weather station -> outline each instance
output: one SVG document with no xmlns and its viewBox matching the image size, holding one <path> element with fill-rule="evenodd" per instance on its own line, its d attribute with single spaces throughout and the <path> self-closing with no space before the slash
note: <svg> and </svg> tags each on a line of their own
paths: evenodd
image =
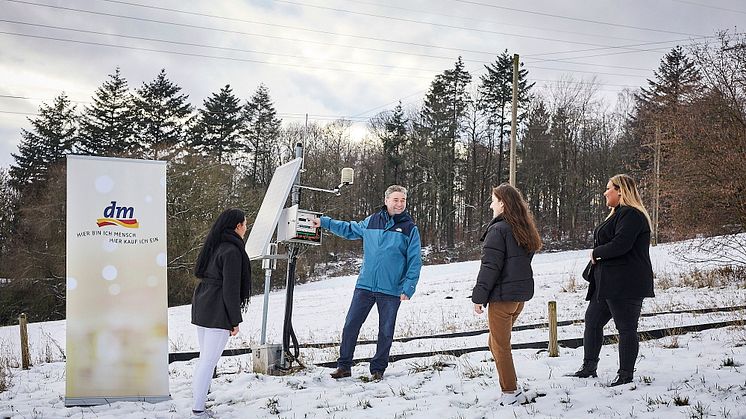
<svg viewBox="0 0 746 419">
<path fill-rule="evenodd" d="M 278 167 L 273 175 L 253 225 L 246 244 L 246 252 L 251 260 L 262 260 L 262 267 L 265 272 L 264 297 L 260 345 L 252 348 L 253 368 L 254 372 L 275 375 L 286 374 L 304 367 L 299 358 L 300 353 L 298 341 L 292 326 L 293 293 L 296 280 L 295 273 L 297 258 L 310 247 L 321 245 L 322 241 L 321 227 L 313 227 L 313 219 L 320 217 L 322 213 L 300 209 L 300 190 L 305 189 L 320 192 L 341 195 L 341 190 L 344 186 L 354 184 L 354 171 L 350 168 L 342 169 L 340 184 L 335 189 L 325 189 L 301 185 L 300 178 L 303 171 L 303 143 L 296 143 L 295 159 Z M 271 276 L 278 259 L 287 259 L 286 290 L 286 298 L 282 340 L 282 344 L 269 344 L 266 340 L 267 319 L 269 310 L 269 296 Z M 278 245 L 284 246 L 286 254 L 278 254 Z M 290 207 L 284 207 L 290 195 L 291 201 Z M 294 348 L 291 352 L 291 341 Z"/>
</svg>

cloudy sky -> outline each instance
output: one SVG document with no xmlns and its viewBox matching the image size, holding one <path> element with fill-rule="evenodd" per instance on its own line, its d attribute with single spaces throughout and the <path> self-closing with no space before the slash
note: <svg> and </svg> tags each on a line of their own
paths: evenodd
<svg viewBox="0 0 746 419">
<path fill-rule="evenodd" d="M 538 88 L 564 77 L 585 81 L 595 76 L 601 92 L 610 102 L 621 89 L 641 86 L 657 67 L 663 54 L 673 46 L 705 41 L 719 30 L 739 31 L 738 23 L 746 21 L 746 4 L 736 0 L 566 0 L 499 1 L 481 0 L 300 0 L 213 1 L 175 0 L 147 2 L 143 0 L 0 0 L 0 168 L 11 165 L 21 133 L 40 106 L 65 91 L 80 109 L 88 103 L 94 91 L 118 65 L 132 88 L 153 79 L 162 67 L 196 105 L 228 83 L 242 99 L 247 99 L 261 82 L 267 85 L 280 115 L 285 121 L 300 121 L 306 113 L 310 119 L 322 121 L 345 117 L 360 122 L 380 111 L 392 108 L 399 101 L 415 107 L 422 99 L 433 77 L 451 66 L 460 54 L 475 80 L 502 50 L 518 53 Z"/>
</svg>

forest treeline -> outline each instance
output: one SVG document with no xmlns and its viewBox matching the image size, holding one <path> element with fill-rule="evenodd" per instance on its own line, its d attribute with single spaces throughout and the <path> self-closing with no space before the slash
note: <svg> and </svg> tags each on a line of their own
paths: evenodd
<svg viewBox="0 0 746 419">
<path fill-rule="evenodd" d="M 31 322 L 64 318 L 65 270 L 65 154 L 75 154 L 168 160 L 168 306 L 189 304 L 194 284 L 192 265 L 211 222 L 226 207 L 244 208 L 251 224 L 276 166 L 293 159 L 296 142 L 306 145 L 302 184 L 325 188 L 337 186 L 342 167 L 355 168 L 355 183 L 336 196 L 303 190 L 301 207 L 344 219 L 363 219 L 382 204 L 385 187 L 396 182 L 409 188 L 408 209 L 419 226 L 429 264 L 477 258 L 480 251 L 479 237 L 490 218 L 490 188 L 508 180 L 513 69 L 512 55 L 505 51 L 477 75 L 467 72 L 461 59 L 434 77 L 424 97 L 415 104 L 399 104 L 370 118 L 365 139 L 350 138 L 351 121 L 297 123 L 280 120 L 267 87 L 260 83 L 254 92 L 235 92 L 228 84 L 196 106 L 163 69 L 153 80 L 132 88 L 118 68 L 94 92 L 89 105 L 74 105 L 65 93 L 40 106 L 37 116 L 29 118 L 30 128 L 22 130 L 14 164 L 0 174 L 0 325 L 14 322 L 20 312 L 28 312 Z M 593 227 L 608 214 L 602 195 L 609 176 L 626 171 L 639 181 L 645 204 L 657 222 L 658 242 L 743 232 L 746 221 L 746 45 L 744 35 L 724 32 L 714 42 L 674 48 L 663 55 L 659 67 L 641 88 L 622 92 L 612 108 L 602 98 L 597 81 L 564 78 L 539 89 L 525 65 L 519 66 L 517 184 L 528 200 L 548 251 L 590 247 Z M 324 246 L 307 251 L 299 262 L 299 280 L 354 264 L 340 263 L 360 255 L 360 244 L 326 236 Z M 254 290 L 261 292 L 263 279 L 259 263 L 254 263 Z M 281 265 L 272 278 L 275 287 L 284 283 L 284 269 Z"/>
</svg>

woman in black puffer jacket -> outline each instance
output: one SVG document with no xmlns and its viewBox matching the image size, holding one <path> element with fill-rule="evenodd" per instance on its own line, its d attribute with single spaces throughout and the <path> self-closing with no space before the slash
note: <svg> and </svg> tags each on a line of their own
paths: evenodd
<svg viewBox="0 0 746 419">
<path fill-rule="evenodd" d="M 483 314 L 483 306 L 488 305 L 489 346 L 496 364 L 502 393 L 500 404 L 505 405 L 523 404 L 527 398 L 517 387 L 517 380 L 511 352 L 510 336 L 513 324 L 523 308 L 524 302 L 533 298 L 534 286 L 531 262 L 534 253 L 540 249 L 542 245 L 533 217 L 524 199 L 517 189 L 508 184 L 503 184 L 493 189 L 491 207 L 494 217 L 482 237 L 483 249 L 480 270 L 471 296 L 476 314 Z"/>
<path fill-rule="evenodd" d="M 211 417 L 211 412 L 205 410 L 205 403 L 213 371 L 226 345 L 228 338 L 239 334 L 239 325 L 242 321 L 241 311 L 249 301 L 251 283 L 249 259 L 245 251 L 243 239 L 247 230 L 245 213 L 238 209 L 228 209 L 223 212 L 214 223 L 206 238 L 197 260 L 195 268 L 195 276 L 201 280 L 194 292 L 192 303 L 192 321 L 197 327 L 200 356 L 196 364 L 193 379 L 193 400 L 192 417 L 197 418 Z"/>
</svg>

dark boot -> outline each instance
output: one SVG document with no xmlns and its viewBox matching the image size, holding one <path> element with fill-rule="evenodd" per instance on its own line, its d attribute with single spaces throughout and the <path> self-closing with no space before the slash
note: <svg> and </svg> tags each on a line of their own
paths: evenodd
<svg viewBox="0 0 746 419">
<path fill-rule="evenodd" d="M 567 376 L 576 377 L 580 378 L 597 377 L 597 361 L 595 362 L 584 361 L 583 365 L 582 365 L 581 369 L 573 373 L 568 374 Z"/>
<path fill-rule="evenodd" d="M 611 387 L 627 384 L 633 382 L 633 376 L 632 372 L 625 371 L 623 370 L 619 370 L 615 379 L 608 385 Z"/>
<path fill-rule="evenodd" d="M 350 370 L 346 370 L 339 368 L 338 367 L 335 371 L 330 374 L 332 378 L 337 379 L 345 378 L 347 377 L 351 377 L 351 372 Z"/>
<path fill-rule="evenodd" d="M 371 379 L 371 381 L 381 381 L 383 378 L 383 372 L 375 371 L 376 372 L 372 372 Z"/>
</svg>

